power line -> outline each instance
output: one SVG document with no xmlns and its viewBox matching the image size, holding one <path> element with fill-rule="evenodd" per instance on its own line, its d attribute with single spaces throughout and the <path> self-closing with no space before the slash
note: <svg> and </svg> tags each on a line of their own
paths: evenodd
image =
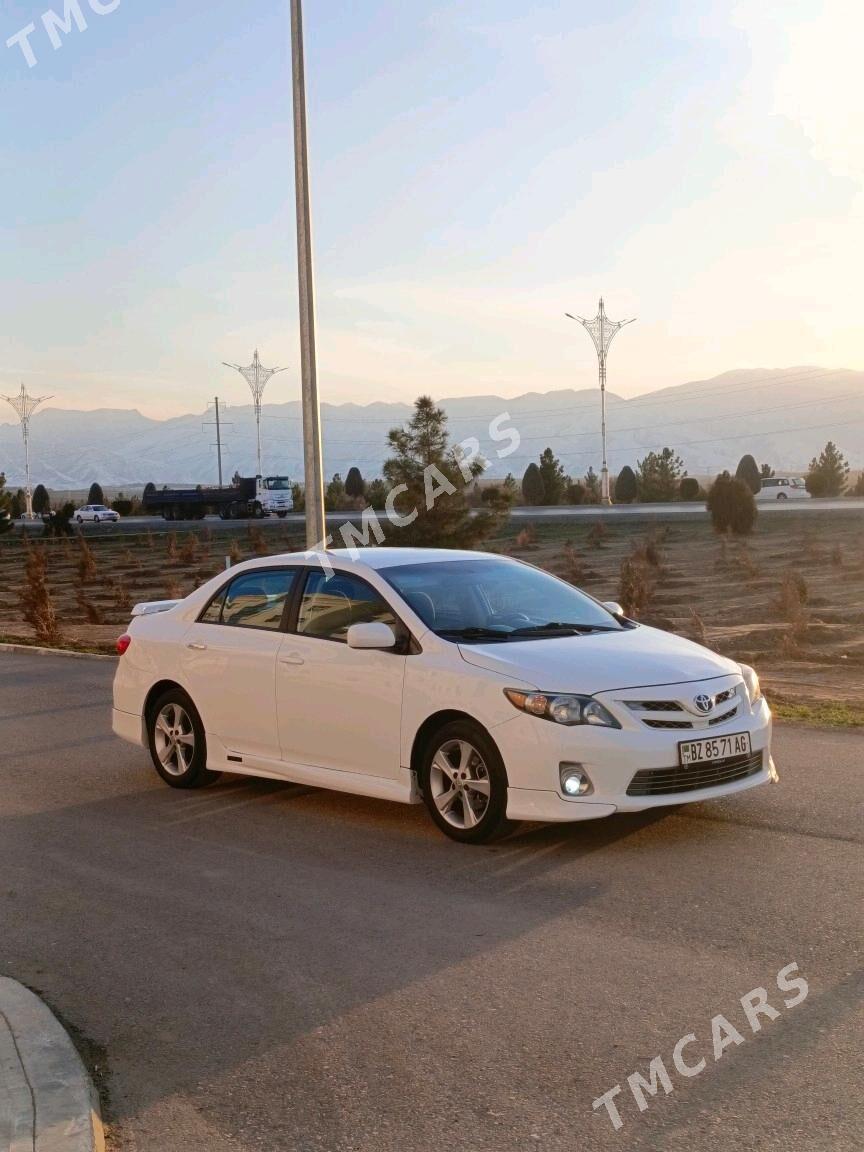
<svg viewBox="0 0 864 1152">
<path fill-rule="evenodd" d="M 780 386 L 791 383 L 814 381 L 836 375 L 838 370 L 828 370 L 804 374 L 795 373 L 781 377 L 765 378 L 742 385 L 724 387 L 717 389 L 724 396 L 734 395 L 755 390 Z M 697 391 L 689 392 L 674 391 L 671 395 L 660 397 L 653 393 L 632 399 L 620 398 L 621 404 L 629 407 L 658 404 L 669 404 L 702 400 L 712 394 L 703 387 Z M 536 416 L 570 414 L 595 411 L 596 404 L 552 409 L 539 409 L 518 413 L 521 419 L 530 419 Z M 383 424 L 398 417 L 392 415 L 374 418 L 351 420 L 352 424 Z M 300 422 L 301 416 L 280 416 L 264 413 L 264 419 L 277 421 Z M 476 415 L 448 415 L 448 423 L 478 420 Z M 505 405 L 521 398 L 515 397 L 508 399 L 500 398 Z"/>
</svg>

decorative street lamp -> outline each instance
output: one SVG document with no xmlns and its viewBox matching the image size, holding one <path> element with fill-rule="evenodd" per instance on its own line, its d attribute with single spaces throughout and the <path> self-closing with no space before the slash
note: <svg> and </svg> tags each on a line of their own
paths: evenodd
<svg viewBox="0 0 864 1152">
<path fill-rule="evenodd" d="M 20 392 L 12 397 L 3 395 L 1 398 L 11 405 L 18 416 L 21 425 L 24 444 L 25 458 L 25 483 L 26 513 L 29 520 L 33 519 L 32 493 L 30 467 L 29 444 L 29 431 L 30 419 L 38 407 L 53 397 L 31 397 L 22 382 Z"/>
<path fill-rule="evenodd" d="M 633 322 L 633 319 L 617 322 L 610 321 L 606 315 L 603 298 L 600 297 L 598 316 L 590 320 L 566 313 L 567 317 L 581 323 L 593 340 L 598 355 L 601 396 L 602 461 L 601 482 L 601 504 L 610 505 L 611 501 L 607 455 L 606 401 L 606 364 L 608 351 L 612 341 L 621 328 Z"/>
<path fill-rule="evenodd" d="M 252 364 L 246 367 L 223 362 L 224 365 L 237 371 L 244 377 L 252 392 L 256 422 L 257 436 L 257 475 L 262 476 L 261 418 L 263 393 L 272 376 L 287 369 L 279 368 L 265 369 L 260 361 L 257 348 L 254 353 Z"/>
</svg>

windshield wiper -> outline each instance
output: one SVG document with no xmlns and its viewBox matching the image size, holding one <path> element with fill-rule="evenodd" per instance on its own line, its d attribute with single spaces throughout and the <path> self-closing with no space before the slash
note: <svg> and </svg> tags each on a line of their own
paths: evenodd
<svg viewBox="0 0 864 1152">
<path fill-rule="evenodd" d="M 544 624 L 521 627 L 510 633 L 510 637 L 537 635 L 541 634 L 576 635 L 598 632 L 609 632 L 618 630 L 607 626 L 552 621 Z"/>
<path fill-rule="evenodd" d="M 468 640 L 481 639 L 490 639 L 505 640 L 513 633 L 508 630 L 479 627 L 466 627 L 464 628 L 450 628 L 436 629 L 436 634 L 450 638 L 451 637 Z"/>
</svg>

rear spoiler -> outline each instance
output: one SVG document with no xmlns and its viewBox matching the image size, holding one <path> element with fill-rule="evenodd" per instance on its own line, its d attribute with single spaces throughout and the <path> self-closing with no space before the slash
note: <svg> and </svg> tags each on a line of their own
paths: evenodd
<svg viewBox="0 0 864 1152">
<path fill-rule="evenodd" d="M 166 600 L 164 601 L 139 603 L 132 609 L 132 618 L 152 615 L 169 611 L 181 604 L 182 600 Z"/>
</svg>

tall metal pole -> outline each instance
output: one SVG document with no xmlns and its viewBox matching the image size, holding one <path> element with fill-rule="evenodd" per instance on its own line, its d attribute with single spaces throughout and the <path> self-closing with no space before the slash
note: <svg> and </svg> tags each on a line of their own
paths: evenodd
<svg viewBox="0 0 864 1152">
<path fill-rule="evenodd" d="M 297 240 L 301 353 L 301 378 L 305 479 L 306 539 L 309 550 L 326 547 L 321 422 L 317 375 L 315 301 L 308 151 L 306 97 L 302 10 L 301 0 L 291 0 L 291 20 Z"/>
<path fill-rule="evenodd" d="M 283 368 L 266 369 L 261 363 L 257 348 L 254 353 L 251 365 L 244 367 L 226 362 L 222 364 L 238 371 L 244 378 L 252 391 L 257 435 L 257 476 L 263 476 L 262 464 L 261 423 L 262 407 L 264 390 L 274 374 L 287 370 Z"/>
<path fill-rule="evenodd" d="M 610 321 L 606 315 L 602 296 L 599 301 L 598 315 L 591 320 L 565 313 L 567 317 L 581 323 L 593 340 L 598 355 L 599 379 L 601 394 L 601 427 L 602 449 L 601 490 L 601 503 L 608 506 L 612 504 L 607 456 L 607 421 L 606 404 L 607 354 L 612 341 L 621 328 L 633 322 L 633 319 L 617 322 Z"/>
<path fill-rule="evenodd" d="M 0 397 L 10 404 L 18 416 L 21 425 L 24 445 L 25 463 L 25 487 L 26 515 L 29 520 L 33 520 L 32 489 L 30 467 L 29 436 L 29 426 L 31 417 L 39 406 L 51 397 L 31 397 L 27 392 L 23 382 L 19 393 L 13 396 L 4 396 Z"/>
</svg>

